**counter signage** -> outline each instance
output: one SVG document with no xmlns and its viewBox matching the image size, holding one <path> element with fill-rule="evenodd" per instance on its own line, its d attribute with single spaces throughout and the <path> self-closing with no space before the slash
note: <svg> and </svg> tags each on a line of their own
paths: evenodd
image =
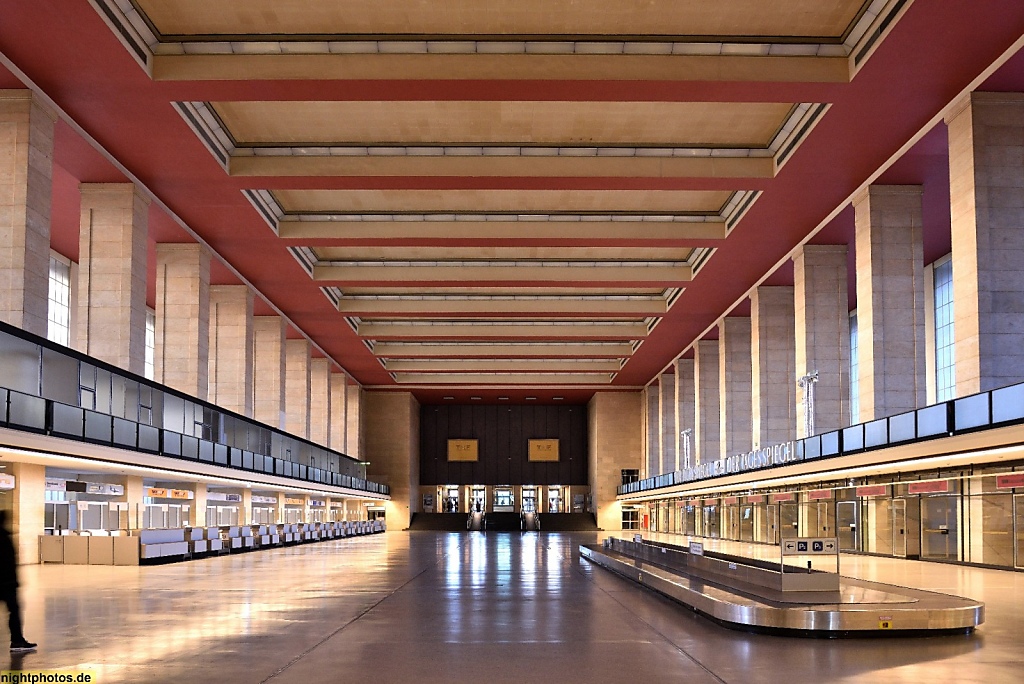
<svg viewBox="0 0 1024 684">
<path fill-rule="evenodd" d="M 167 493 L 169 494 L 169 498 L 181 500 L 190 500 L 194 498 L 194 493 L 190 490 L 171 490 Z"/>
<path fill-rule="evenodd" d="M 16 482 L 15 480 L 15 476 L 5 473 L 0 473 L 0 490 L 14 490 Z"/>
<path fill-rule="evenodd" d="M 814 490 L 807 492 L 807 500 L 827 500 L 832 499 L 832 490 L 828 489 L 824 489 L 822 490 Z"/>
<path fill-rule="evenodd" d="M 53 478 L 46 478 L 45 483 L 45 491 L 66 491 L 66 482 L 67 481 Z"/>
<path fill-rule="evenodd" d="M 309 504 L 312 507 L 324 507 L 326 504 L 325 500 L 314 499 L 310 499 Z"/>
<path fill-rule="evenodd" d="M 856 496 L 862 497 L 889 496 L 889 487 L 886 485 L 871 485 L 869 486 L 861 486 L 856 488 Z"/>
<path fill-rule="evenodd" d="M 87 483 L 86 488 L 86 492 L 90 494 L 94 494 L 114 496 L 119 496 L 124 494 L 124 489 L 123 485 L 119 485 L 104 483 Z"/>
<path fill-rule="evenodd" d="M 242 498 L 240 494 L 231 494 L 219 492 L 208 492 L 206 497 L 208 501 L 219 501 L 241 503 Z"/>
<path fill-rule="evenodd" d="M 730 496 L 722 498 L 722 503 L 725 505 L 732 505 L 738 503 L 738 496 Z"/>
<path fill-rule="evenodd" d="M 1024 487 L 1024 473 L 1018 473 L 1014 474 L 997 476 L 997 489 L 1007 489 L 1020 487 Z"/>
<path fill-rule="evenodd" d="M 277 498 L 275 497 L 260 495 L 253 495 L 251 498 L 251 502 L 254 504 L 270 504 L 277 505 Z"/>
<path fill-rule="evenodd" d="M 716 506 L 719 501 L 717 498 L 711 498 L 709 499 L 703 499 L 702 502 L 704 506 Z"/>
<path fill-rule="evenodd" d="M 765 503 L 766 499 L 765 495 L 749 495 L 744 497 L 747 504 L 758 504 Z"/>
<path fill-rule="evenodd" d="M 771 502 L 774 503 L 787 502 L 791 502 L 795 500 L 795 494 L 792 492 L 785 492 L 781 493 L 775 493 L 771 494 Z"/>
<path fill-rule="evenodd" d="M 950 492 L 950 482 L 947 480 L 939 480 L 941 481 L 921 482 L 916 482 L 908 484 L 908 494 L 939 493 Z"/>
<path fill-rule="evenodd" d="M 295 505 L 304 506 L 306 502 L 304 498 L 285 497 L 285 505 Z"/>
<path fill-rule="evenodd" d="M 696 507 L 701 505 L 701 503 L 700 499 L 692 499 L 687 501 L 687 506 Z"/>
<path fill-rule="evenodd" d="M 699 542 L 693 542 L 692 540 L 689 544 L 689 551 L 692 555 L 703 556 L 704 554 L 704 549 L 703 544 Z"/>
<path fill-rule="evenodd" d="M 147 488 L 147 496 L 154 498 L 168 498 L 168 490 L 163 488 Z"/>
</svg>

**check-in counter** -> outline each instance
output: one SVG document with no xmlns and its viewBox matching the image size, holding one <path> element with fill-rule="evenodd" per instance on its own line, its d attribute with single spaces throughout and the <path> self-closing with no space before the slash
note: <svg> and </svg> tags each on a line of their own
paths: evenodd
<svg viewBox="0 0 1024 684">
<path fill-rule="evenodd" d="M 113 543 L 113 564 L 117 566 L 135 566 L 139 565 L 140 557 L 140 539 L 136 536 L 116 536 L 112 537 Z"/>
<path fill-rule="evenodd" d="M 205 538 L 208 543 L 208 548 L 211 553 L 220 553 L 224 551 L 224 546 L 219 527 L 208 527 L 205 531 Z"/>
<path fill-rule="evenodd" d="M 39 563 L 56 563 L 60 564 L 64 563 L 64 536 L 42 535 L 39 538 Z"/>
<path fill-rule="evenodd" d="M 189 543 L 190 551 L 192 555 L 197 555 L 204 554 L 209 552 L 209 543 L 205 536 L 205 530 L 202 528 L 188 528 L 187 533 L 187 539 Z"/>
<path fill-rule="evenodd" d="M 88 540 L 88 563 L 91 565 L 114 565 L 114 537 L 102 535 L 91 535 L 85 538 Z"/>
<path fill-rule="evenodd" d="M 189 552 L 189 543 L 185 540 L 185 528 L 174 528 L 172 529 L 152 529 L 140 530 L 137 534 L 140 546 L 140 559 L 149 560 L 179 556 L 187 556 Z"/>
<path fill-rule="evenodd" d="M 84 565 L 88 564 L 89 536 L 71 535 L 60 538 L 64 540 L 64 564 Z"/>
<path fill-rule="evenodd" d="M 226 539 L 225 539 L 227 548 L 231 551 L 235 551 L 242 550 L 243 546 L 243 541 L 241 535 L 240 527 L 232 526 L 225 529 Z"/>
<path fill-rule="evenodd" d="M 252 528 L 247 526 L 244 526 L 239 528 L 240 535 L 242 539 L 242 549 L 252 549 L 255 545 L 255 541 Z"/>
</svg>

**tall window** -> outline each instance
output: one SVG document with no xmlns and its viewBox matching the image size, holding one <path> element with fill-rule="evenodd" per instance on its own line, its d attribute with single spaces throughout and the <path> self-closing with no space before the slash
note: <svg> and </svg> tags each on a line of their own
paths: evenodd
<svg viewBox="0 0 1024 684">
<path fill-rule="evenodd" d="M 953 399 L 955 395 L 955 352 L 953 304 L 952 262 L 948 256 L 934 263 L 934 300 L 936 397 L 937 402 Z"/>
<path fill-rule="evenodd" d="M 47 338 L 51 341 L 66 346 L 70 346 L 70 292 L 70 262 L 59 255 L 51 254 L 49 264 L 48 324 L 47 331 Z"/>
<path fill-rule="evenodd" d="M 850 390 L 850 424 L 855 424 L 860 422 L 859 417 L 859 384 L 858 369 L 859 365 L 858 360 L 858 332 L 857 313 L 855 311 L 850 314 L 849 321 L 850 345 L 850 380 L 849 384 Z"/>
<path fill-rule="evenodd" d="M 155 373 L 155 312 L 147 309 L 146 318 L 145 347 L 145 365 L 144 374 L 147 379 L 153 380 Z"/>
</svg>

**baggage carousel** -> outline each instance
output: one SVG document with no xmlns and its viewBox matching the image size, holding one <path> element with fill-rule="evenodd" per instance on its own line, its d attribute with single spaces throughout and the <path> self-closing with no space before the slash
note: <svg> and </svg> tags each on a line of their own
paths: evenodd
<svg viewBox="0 0 1024 684">
<path fill-rule="evenodd" d="M 850 578 L 787 563 L 784 555 L 778 563 L 702 550 L 662 543 L 609 538 L 602 544 L 579 545 L 581 557 L 636 583 L 656 591 L 728 628 L 783 635 L 833 638 L 929 636 L 970 633 L 984 621 L 984 604 L 967 598 Z"/>
</svg>

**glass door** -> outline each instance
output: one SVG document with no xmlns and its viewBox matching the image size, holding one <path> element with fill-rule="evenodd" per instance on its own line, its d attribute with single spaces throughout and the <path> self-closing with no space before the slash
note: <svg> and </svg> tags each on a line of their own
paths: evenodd
<svg viewBox="0 0 1024 684">
<path fill-rule="evenodd" d="M 922 497 L 922 547 L 921 552 L 922 558 L 941 560 L 958 560 L 958 523 L 956 505 L 960 497 L 948 496 L 933 496 L 931 497 Z"/>
<path fill-rule="evenodd" d="M 779 506 L 779 533 L 780 539 L 794 538 L 799 537 L 799 505 L 796 503 L 781 503 Z"/>
<path fill-rule="evenodd" d="M 720 538 L 720 517 L 717 505 L 708 505 L 703 507 L 704 517 L 704 536 L 711 538 Z"/>
<path fill-rule="evenodd" d="M 836 531 L 838 538 L 840 551 L 859 551 L 857 528 L 857 519 L 858 507 L 856 502 L 852 501 L 842 501 L 836 503 L 837 517 Z"/>
<path fill-rule="evenodd" d="M 766 506 L 765 522 L 766 532 L 765 541 L 771 544 L 779 544 L 779 539 L 778 535 L 779 529 L 779 509 L 778 504 L 770 504 Z"/>
<path fill-rule="evenodd" d="M 740 509 L 740 540 L 750 542 L 754 541 L 754 516 L 753 514 L 754 508 L 752 504 L 743 504 Z"/>
<path fill-rule="evenodd" d="M 1014 516 L 1014 537 L 1015 567 L 1024 569 L 1024 494 L 1015 494 L 1013 498 Z"/>
<path fill-rule="evenodd" d="M 906 511 L 906 499 L 896 499 L 892 501 L 893 521 L 892 531 L 893 539 L 893 556 L 898 557 L 905 558 L 907 554 Z"/>
<path fill-rule="evenodd" d="M 535 487 L 529 486 L 524 486 L 522 490 L 522 513 L 533 513 L 537 511 L 537 492 Z"/>
</svg>

